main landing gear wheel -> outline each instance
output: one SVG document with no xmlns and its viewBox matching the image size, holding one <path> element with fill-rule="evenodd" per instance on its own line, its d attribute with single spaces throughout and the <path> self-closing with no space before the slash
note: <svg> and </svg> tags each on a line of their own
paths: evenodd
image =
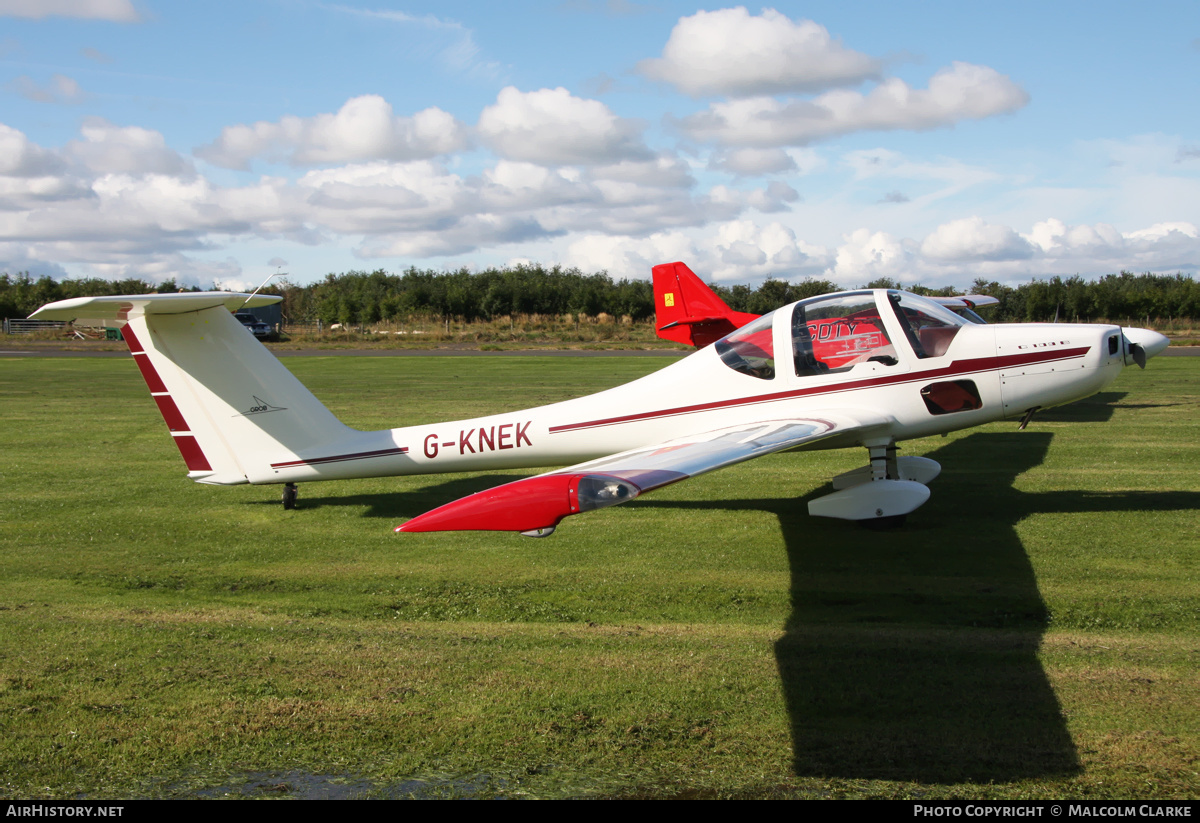
<svg viewBox="0 0 1200 823">
<path fill-rule="evenodd" d="M 283 490 L 282 501 L 284 509 L 289 510 L 295 509 L 298 495 L 297 486 L 293 483 L 286 483 Z"/>
<path fill-rule="evenodd" d="M 837 476 L 832 481 L 835 492 L 809 501 L 808 510 L 811 515 L 855 521 L 865 528 L 876 531 L 895 529 L 905 524 L 907 515 L 926 502 L 930 494 L 927 484 L 939 475 L 940 467 L 935 461 L 921 457 L 898 457 L 895 442 L 873 442 L 868 446 L 870 464 Z"/>
</svg>

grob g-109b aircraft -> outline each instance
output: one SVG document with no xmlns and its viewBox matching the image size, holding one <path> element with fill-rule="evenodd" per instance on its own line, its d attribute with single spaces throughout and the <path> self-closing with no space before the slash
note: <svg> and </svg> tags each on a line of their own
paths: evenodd
<svg viewBox="0 0 1200 823">
<path fill-rule="evenodd" d="M 344 426 L 232 316 L 231 309 L 275 303 L 281 298 L 219 292 L 78 298 L 49 304 L 33 314 L 36 319 L 111 318 L 123 327 L 124 337 L 194 481 L 209 484 L 285 484 L 284 505 L 295 500 L 295 483 L 320 480 L 571 465 L 461 498 L 403 523 L 396 531 L 497 530 L 546 537 L 565 517 L 624 502 L 677 481 L 774 452 L 859 446 L 868 449 L 869 464 L 833 479 L 834 492 L 808 502 L 810 515 L 894 524 L 924 503 L 940 467 L 930 459 L 897 455 L 897 443 L 1008 418 L 1027 418 L 1034 410 L 1075 401 L 1101 390 L 1127 366 L 1161 352 L 1169 342 L 1157 332 L 1106 325 L 973 323 L 931 300 L 897 290 L 858 290 L 805 299 L 751 320 L 679 361 L 631 383 L 578 399 L 487 417 L 369 432 Z"/>
</svg>

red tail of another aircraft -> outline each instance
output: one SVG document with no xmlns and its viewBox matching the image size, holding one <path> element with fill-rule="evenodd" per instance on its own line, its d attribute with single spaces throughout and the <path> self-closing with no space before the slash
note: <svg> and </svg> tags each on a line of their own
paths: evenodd
<svg viewBox="0 0 1200 823">
<path fill-rule="evenodd" d="M 754 314 L 738 312 L 731 309 L 681 261 L 652 267 L 655 301 L 657 334 L 661 338 L 702 348 L 759 317 Z"/>
</svg>

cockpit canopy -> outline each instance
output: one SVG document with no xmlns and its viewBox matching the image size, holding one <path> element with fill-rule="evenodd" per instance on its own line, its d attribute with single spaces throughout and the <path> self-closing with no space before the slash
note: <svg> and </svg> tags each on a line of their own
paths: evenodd
<svg viewBox="0 0 1200 823">
<path fill-rule="evenodd" d="M 970 321 L 938 303 L 908 292 L 889 290 L 887 294 L 902 328 L 918 358 L 940 357 L 946 353 L 952 341 L 962 327 L 970 325 Z"/>
<path fill-rule="evenodd" d="M 969 321 L 935 302 L 910 293 L 893 290 L 866 290 L 815 297 L 767 314 L 714 343 L 717 353 L 730 368 L 758 379 L 769 380 L 775 378 L 777 367 L 774 330 L 777 315 L 790 312 L 790 335 L 794 373 L 800 377 L 846 372 L 861 363 L 876 362 L 886 366 L 897 366 L 902 356 L 896 346 L 903 346 L 905 353 L 922 359 L 940 357 L 946 354 L 954 337 Z M 786 369 L 786 364 L 779 363 L 777 368 Z"/>
<path fill-rule="evenodd" d="M 722 361 L 732 369 L 757 378 L 766 380 L 773 379 L 775 375 L 775 360 L 773 340 L 773 328 L 775 312 L 770 312 L 740 328 L 713 344 Z"/>
</svg>

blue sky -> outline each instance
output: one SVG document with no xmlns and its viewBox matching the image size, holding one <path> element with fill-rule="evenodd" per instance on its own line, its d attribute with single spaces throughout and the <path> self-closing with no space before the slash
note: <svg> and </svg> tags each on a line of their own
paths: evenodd
<svg viewBox="0 0 1200 823">
<path fill-rule="evenodd" d="M 837 3 L 754 6 L 613 0 L 513 3 L 342 3 L 299 0 L 181 3 L 152 0 L 0 0 L 0 271 L 247 286 L 280 269 L 300 283 L 350 269 L 475 268 L 531 261 L 647 278 L 654 263 L 680 259 L 720 283 L 822 277 L 852 287 L 876 278 L 965 287 L 980 277 L 1014 283 L 1056 274 L 1094 276 L 1123 269 L 1195 273 L 1200 261 L 1200 5 L 1185 3 Z"/>
</svg>

